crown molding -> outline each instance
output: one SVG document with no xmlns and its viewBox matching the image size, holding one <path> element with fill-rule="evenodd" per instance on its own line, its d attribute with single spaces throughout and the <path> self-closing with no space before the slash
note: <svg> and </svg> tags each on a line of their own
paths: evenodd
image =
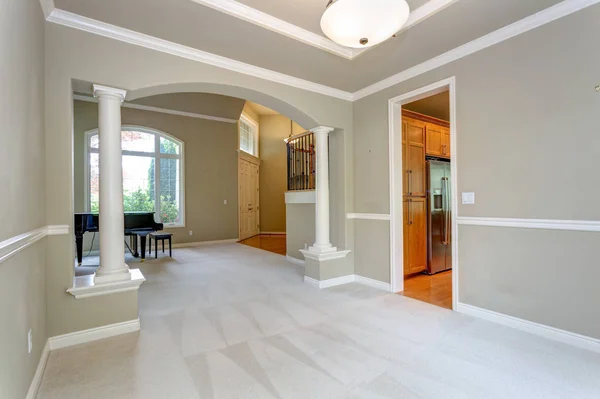
<svg viewBox="0 0 600 399">
<path fill-rule="evenodd" d="M 564 1 L 495 31 L 417 65 L 389 77 L 353 93 L 353 101 L 366 97 L 432 70 L 472 54 L 519 35 L 600 2 L 600 0 L 566 0 Z"/>
<path fill-rule="evenodd" d="M 234 124 L 239 121 L 236 119 L 226 118 L 207 115 L 175 110 L 127 102 L 122 102 L 121 107 L 128 108 L 161 113 L 194 118 L 214 121 Z M 96 98 L 78 94 L 74 94 L 72 99 L 87 102 L 96 103 L 98 102 Z"/>
<path fill-rule="evenodd" d="M 54 0 L 40 0 L 40 4 L 44 15 L 44 18 L 47 19 L 55 8 Z"/>
<path fill-rule="evenodd" d="M 143 47 L 255 77 L 270 81 L 348 101 L 355 101 L 371 95 L 484 49 L 598 3 L 600 0 L 564 0 L 564 1 L 546 9 L 447 52 L 352 93 L 245 63 L 182 45 L 116 26 L 58 9 L 52 11 L 47 21 Z M 430 0 L 441 7 L 444 2 L 450 4 L 449 0 Z M 430 5 L 428 3 L 420 8 Z"/>
<path fill-rule="evenodd" d="M 350 48 L 340 45 L 325 37 L 307 30 L 268 14 L 234 0 L 191 0 L 197 3 L 240 19 L 301 42 L 342 57 L 351 60 L 373 48 L 357 49 Z M 432 0 L 410 13 L 408 20 L 399 33 L 407 30 L 447 7 L 458 0 Z"/>
<path fill-rule="evenodd" d="M 302 28 L 234 0 L 191 0 L 197 3 L 245 21 L 256 25 L 293 39 L 350 60 L 365 50 L 359 49 L 355 50 L 338 44 L 325 37 Z"/>
<path fill-rule="evenodd" d="M 113 39 L 195 61 L 229 70 L 235 72 L 321 94 L 352 102 L 352 93 L 263 68 L 186 46 L 130 30 L 55 8 L 47 19 L 47 21 Z"/>
</svg>

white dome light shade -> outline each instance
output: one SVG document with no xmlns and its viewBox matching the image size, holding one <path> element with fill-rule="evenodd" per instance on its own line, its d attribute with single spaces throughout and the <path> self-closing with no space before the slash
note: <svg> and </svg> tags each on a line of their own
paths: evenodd
<svg viewBox="0 0 600 399">
<path fill-rule="evenodd" d="M 321 29 L 333 41 L 341 45 L 353 48 L 364 48 L 376 45 L 388 39 L 398 32 L 407 21 L 410 11 L 408 4 L 405 0 L 333 0 L 326 9 L 321 19 Z"/>
</svg>

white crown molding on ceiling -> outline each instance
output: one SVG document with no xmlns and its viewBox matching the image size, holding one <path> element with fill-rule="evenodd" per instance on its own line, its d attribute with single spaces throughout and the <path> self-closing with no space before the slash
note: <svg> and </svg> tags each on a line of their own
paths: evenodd
<svg viewBox="0 0 600 399">
<path fill-rule="evenodd" d="M 442 66 L 477 52 L 546 24 L 600 2 L 600 0 L 566 0 L 497 30 L 426 61 L 373 84 L 353 93 L 353 101 L 361 99 Z"/>
<path fill-rule="evenodd" d="M 120 105 L 125 108 L 129 108 L 134 109 L 154 112 L 174 115 L 208 120 L 233 124 L 238 122 L 238 120 L 229 118 L 219 117 L 195 113 L 175 110 L 151 106 L 126 102 L 124 102 Z M 96 103 L 98 102 L 96 98 L 84 95 L 74 94 L 72 99 L 82 101 Z"/>
<path fill-rule="evenodd" d="M 172 42 L 116 26 L 58 9 L 52 11 L 47 21 L 154 50 L 270 81 L 348 101 L 355 101 L 368 96 L 479 51 L 573 13 L 600 2 L 600 0 L 564 0 L 564 1 L 546 9 L 447 52 L 352 93 L 245 63 Z"/>
<path fill-rule="evenodd" d="M 370 49 L 353 49 L 340 45 L 325 37 L 307 30 L 268 14 L 234 0 L 191 0 L 197 3 L 227 14 L 301 42 L 329 52 L 347 59 L 352 60 Z M 412 12 L 403 28 L 399 33 L 404 31 L 414 26 L 459 0 L 432 0 Z M 326 0 L 324 3 L 323 11 L 325 11 Z"/>
<path fill-rule="evenodd" d="M 47 19 L 55 8 L 54 0 L 40 0 L 40 4 L 44 15 L 44 18 Z"/>
<path fill-rule="evenodd" d="M 274 82 L 329 96 L 345 100 L 352 101 L 352 94 L 348 92 L 281 73 L 242 62 L 183 45 L 127 29 L 58 9 L 54 9 L 46 21 L 69 27 L 150 49 L 225 69 Z"/>
</svg>

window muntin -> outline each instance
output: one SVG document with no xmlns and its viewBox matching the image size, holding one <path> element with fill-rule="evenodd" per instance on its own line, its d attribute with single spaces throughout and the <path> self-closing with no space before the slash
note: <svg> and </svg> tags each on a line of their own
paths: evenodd
<svg viewBox="0 0 600 399">
<path fill-rule="evenodd" d="M 184 220 L 183 169 L 182 171 L 183 146 L 182 142 L 161 132 L 150 129 L 138 127 L 124 127 L 122 131 L 122 156 L 124 212 L 155 212 L 155 220 L 169 226 L 184 226 Z M 99 192 L 99 147 L 98 132 L 95 130 L 87 133 L 87 176 L 86 180 L 87 202 L 86 206 L 89 211 L 98 212 Z"/>
<path fill-rule="evenodd" d="M 240 144 L 239 148 L 243 151 L 254 156 L 258 156 L 258 125 L 246 115 L 242 114 L 239 121 L 239 134 Z"/>
</svg>

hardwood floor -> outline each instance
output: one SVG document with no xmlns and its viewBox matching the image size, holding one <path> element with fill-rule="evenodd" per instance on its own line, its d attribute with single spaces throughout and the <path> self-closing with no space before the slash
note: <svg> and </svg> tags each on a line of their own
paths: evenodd
<svg viewBox="0 0 600 399">
<path fill-rule="evenodd" d="M 240 241 L 241 245 L 242 244 L 257 248 L 282 255 L 286 255 L 286 234 L 276 235 L 266 234 L 262 234 Z"/>
<path fill-rule="evenodd" d="M 452 309 L 452 271 L 451 270 L 433 275 L 418 274 L 418 275 L 407 277 L 404 284 L 405 291 L 399 294 L 438 306 L 450 309 Z"/>
</svg>

